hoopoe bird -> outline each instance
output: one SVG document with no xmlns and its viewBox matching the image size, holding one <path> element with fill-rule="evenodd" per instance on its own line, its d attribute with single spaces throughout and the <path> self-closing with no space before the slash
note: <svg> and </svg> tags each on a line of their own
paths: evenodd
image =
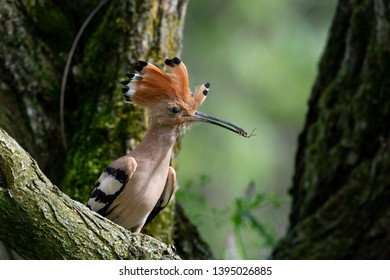
<svg viewBox="0 0 390 280">
<path fill-rule="evenodd" d="M 204 102 L 211 84 L 205 83 L 197 87 L 192 95 L 188 82 L 188 74 L 185 66 L 178 57 L 164 60 L 169 72 L 164 72 L 152 64 L 140 60 L 134 67 L 136 73 L 127 75 L 130 80 L 121 82 L 125 86 L 123 90 L 125 101 L 139 106 L 148 110 L 149 120 L 149 126 L 144 137 L 138 146 L 129 154 L 121 157 L 112 162 L 99 177 L 87 206 L 92 210 L 133 232 L 140 232 L 144 225 L 151 221 L 168 203 L 175 189 L 176 183 L 176 177 L 175 170 L 169 165 L 172 153 L 173 146 L 177 138 L 194 122 L 204 122 L 223 127 L 245 137 L 251 137 L 253 133 L 249 134 L 242 129 L 228 122 L 195 110 Z"/>
</svg>

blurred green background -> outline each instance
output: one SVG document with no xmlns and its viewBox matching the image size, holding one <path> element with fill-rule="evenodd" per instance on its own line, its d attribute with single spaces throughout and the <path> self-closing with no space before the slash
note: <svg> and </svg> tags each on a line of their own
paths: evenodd
<svg viewBox="0 0 390 280">
<path fill-rule="evenodd" d="M 298 134 L 303 126 L 309 95 L 317 73 L 317 65 L 326 41 L 328 29 L 335 11 L 336 1 L 292 0 L 288 1 L 276 0 L 191 0 L 189 4 L 185 21 L 182 59 L 188 67 L 191 88 L 205 82 L 211 82 L 211 90 L 200 111 L 225 119 L 243 128 L 249 132 L 256 128 L 256 136 L 246 139 L 221 128 L 206 124 L 195 125 L 182 140 L 182 147 L 179 157 L 178 177 L 180 188 L 176 197 L 183 205 L 187 213 L 198 227 L 202 236 L 210 245 L 215 257 L 219 259 L 250 259 L 267 258 L 273 245 L 287 231 L 290 199 L 288 193 L 291 182 Z"/>
</svg>

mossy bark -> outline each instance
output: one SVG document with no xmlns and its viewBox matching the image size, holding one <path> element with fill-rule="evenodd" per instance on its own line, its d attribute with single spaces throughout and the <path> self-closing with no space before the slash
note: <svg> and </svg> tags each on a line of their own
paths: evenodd
<svg viewBox="0 0 390 280">
<path fill-rule="evenodd" d="M 390 259 L 390 152 L 390 78 L 390 2 L 382 0 L 365 0 L 360 1 L 340 1 L 329 35 L 328 43 L 319 66 L 319 74 L 311 94 L 305 126 L 299 138 L 299 146 L 296 157 L 295 173 L 291 190 L 293 201 L 288 232 L 275 249 L 272 257 L 277 259 Z"/>
<path fill-rule="evenodd" d="M 68 195 L 84 204 L 87 200 L 99 175 L 111 161 L 129 152 L 131 143 L 138 144 L 145 131 L 146 123 L 143 110 L 123 102 L 119 81 L 124 78 L 131 65 L 140 59 L 162 65 L 164 58 L 180 55 L 182 31 L 187 0 L 171 1 L 143 0 L 99 1 L 95 0 L 83 1 L 63 1 L 55 2 L 47 0 L 35 1 L 25 1 L 11 1 L 0 4 L 0 29 L 2 36 L 0 43 L 0 74 L 1 78 L 0 97 L 1 102 L 0 125 L 28 151 L 37 162 L 49 179 L 61 188 Z M 145 232 L 168 244 L 174 244 L 174 201 L 169 208 L 160 213 L 152 225 Z M 63 105 L 65 140 L 61 136 L 61 126 L 59 112 L 61 96 L 61 80 L 72 43 L 85 20 L 98 5 L 104 3 L 89 23 L 80 38 L 73 54 L 67 79 Z"/>
<path fill-rule="evenodd" d="M 2 225 L 0 229 L 0 238 L 11 248 L 15 250 L 22 256 L 29 259 L 180 259 L 174 252 L 173 248 L 151 237 L 141 234 L 134 234 L 104 218 L 92 212 L 85 206 L 71 199 L 50 182 L 40 170 L 35 160 L 18 145 L 4 130 L 0 129 L 0 220 Z"/>
</svg>

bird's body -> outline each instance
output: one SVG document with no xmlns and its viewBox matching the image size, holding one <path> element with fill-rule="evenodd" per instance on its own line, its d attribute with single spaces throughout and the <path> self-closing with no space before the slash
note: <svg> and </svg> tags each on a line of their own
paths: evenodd
<svg viewBox="0 0 390 280">
<path fill-rule="evenodd" d="M 106 191 L 114 185 L 118 186 L 113 190 L 109 190 L 111 194 L 117 192 L 124 185 L 132 186 L 123 189 L 112 201 L 108 208 L 101 214 L 116 223 L 135 232 L 139 232 L 152 211 L 158 203 L 165 188 L 167 188 L 167 196 L 171 196 L 174 190 L 174 186 L 167 184 L 168 175 L 170 170 L 169 164 L 171 159 L 172 149 L 177 136 L 168 131 L 162 132 L 157 128 L 153 128 L 155 125 L 152 120 L 148 132 L 138 147 L 128 155 L 123 156 L 112 162 L 108 167 L 117 170 L 123 170 L 126 178 L 123 184 L 113 176 L 104 171 L 98 181 L 97 189 L 102 188 L 103 184 Z M 99 207 L 93 194 L 88 204 L 95 212 Z M 158 138 L 159 143 L 156 142 Z"/>
<path fill-rule="evenodd" d="M 208 92 L 209 84 L 205 83 L 197 88 L 193 95 L 188 87 L 188 78 L 185 66 L 178 58 L 164 61 L 171 71 L 170 73 L 165 73 L 152 64 L 140 61 L 134 66 L 138 74 L 129 74 L 130 80 L 125 82 L 126 87 L 124 93 L 127 101 L 148 109 L 150 122 L 148 130 L 141 142 L 130 154 L 123 156 L 112 162 L 100 176 L 89 200 L 87 206 L 92 210 L 120 225 L 135 232 L 139 232 L 145 224 L 155 217 L 168 203 L 174 191 L 176 183 L 175 170 L 169 166 L 173 147 L 178 136 L 184 133 L 191 122 L 202 121 L 218 125 L 233 131 L 245 137 L 249 137 L 245 131 L 229 123 L 195 110 L 204 100 Z"/>
</svg>

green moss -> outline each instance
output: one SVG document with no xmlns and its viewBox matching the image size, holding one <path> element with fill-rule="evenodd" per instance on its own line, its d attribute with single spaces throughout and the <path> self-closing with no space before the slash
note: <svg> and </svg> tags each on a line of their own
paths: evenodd
<svg viewBox="0 0 390 280">
<path fill-rule="evenodd" d="M 142 113 L 131 105 L 125 104 L 119 86 L 120 60 L 124 58 L 123 47 L 117 39 L 121 37 L 122 26 L 117 26 L 114 19 L 118 16 L 112 6 L 96 31 L 89 36 L 85 48 L 85 54 L 80 65 L 80 74 L 76 78 L 76 89 L 80 106 L 77 110 L 74 128 L 74 136 L 70 148 L 70 152 L 66 175 L 62 189 L 74 198 L 83 202 L 87 201 L 97 179 L 106 166 L 113 160 L 126 153 L 126 139 L 137 138 L 137 134 L 144 128 L 138 124 L 144 119 Z M 113 57 L 108 63 L 102 63 L 101 57 Z"/>
</svg>

